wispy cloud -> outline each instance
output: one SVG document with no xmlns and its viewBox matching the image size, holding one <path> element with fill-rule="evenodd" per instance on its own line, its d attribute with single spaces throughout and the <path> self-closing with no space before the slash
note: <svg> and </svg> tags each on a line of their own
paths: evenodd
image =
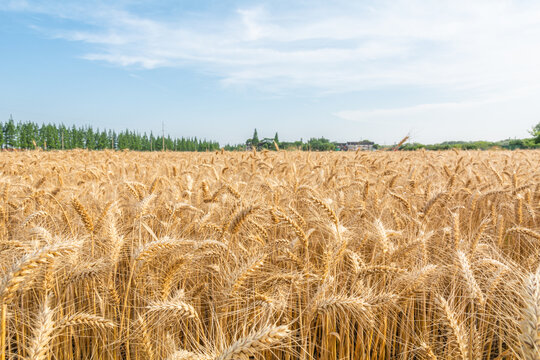
<svg viewBox="0 0 540 360">
<path fill-rule="evenodd" d="M 415 116 L 427 114 L 432 114 L 442 112 L 450 112 L 473 108 L 487 104 L 494 103 L 494 101 L 486 100 L 479 101 L 468 101 L 439 103 L 429 103 L 411 106 L 396 108 L 390 108 L 370 110 L 346 110 L 337 112 L 335 115 L 346 120 L 357 121 L 362 121 L 366 122 L 375 120 L 388 119 L 395 119 L 396 117 L 411 116 Z"/>
<path fill-rule="evenodd" d="M 457 94 L 490 96 L 504 90 L 526 86 L 540 82 L 540 47 L 540 3 L 534 1 L 480 0 L 471 2 L 466 0 L 428 2 L 419 0 L 371 2 L 327 1 L 299 2 L 286 12 L 269 3 L 253 7 L 238 6 L 223 14 L 196 12 L 174 16 L 147 15 L 133 10 L 127 5 L 113 7 L 105 2 L 95 2 L 85 6 L 75 3 L 55 6 L 29 1 L 11 1 L 7 8 L 12 11 L 33 11 L 75 20 L 80 27 L 45 29 L 49 34 L 72 41 L 88 43 L 89 51 L 80 57 L 94 61 L 102 61 L 121 66 L 146 68 L 169 67 L 187 67 L 219 77 L 224 85 L 244 85 L 267 89 L 313 89 L 318 92 L 345 92 L 393 86 L 417 86 Z"/>
<path fill-rule="evenodd" d="M 534 98 L 536 94 L 540 92 L 540 86 L 536 85 L 517 89 L 507 89 L 499 92 L 496 95 L 484 96 L 478 99 L 473 99 L 458 101 L 431 103 L 425 103 L 417 105 L 393 108 L 389 107 L 380 109 L 362 110 L 345 110 L 337 112 L 334 115 L 343 119 L 354 121 L 365 122 L 387 119 L 393 120 L 400 117 L 409 116 L 423 116 L 428 115 L 435 119 L 439 113 L 465 112 L 485 107 L 495 107 L 499 105 L 504 105 L 522 99 L 529 99 Z"/>
<path fill-rule="evenodd" d="M 412 140 L 426 143 L 450 140 L 498 140 L 516 136 L 528 137 L 527 131 L 533 124 L 537 123 L 540 112 L 540 104 L 537 99 L 540 92 L 538 85 L 507 92 L 503 95 L 477 98 L 479 99 L 432 103 L 425 103 L 418 105 L 398 107 L 391 107 L 367 110 L 347 110 L 336 112 L 334 115 L 370 130 L 370 136 L 381 142 L 389 138 L 399 139 L 403 134 L 410 133 Z"/>
</svg>

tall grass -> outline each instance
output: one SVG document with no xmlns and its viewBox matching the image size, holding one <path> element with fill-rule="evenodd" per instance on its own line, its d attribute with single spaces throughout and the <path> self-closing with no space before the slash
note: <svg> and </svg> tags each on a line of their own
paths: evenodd
<svg viewBox="0 0 540 360">
<path fill-rule="evenodd" d="M 2 153 L 0 165 L 0 359 L 341 359 L 538 359 L 540 355 L 540 152 L 507 152 L 319 153 L 271 152 L 189 154 L 74 151 Z"/>
</svg>

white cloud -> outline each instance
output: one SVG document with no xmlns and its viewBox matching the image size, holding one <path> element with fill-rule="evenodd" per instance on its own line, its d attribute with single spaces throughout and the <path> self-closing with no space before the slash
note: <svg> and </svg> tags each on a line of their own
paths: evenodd
<svg viewBox="0 0 540 360">
<path fill-rule="evenodd" d="M 90 43 L 93 49 L 82 57 L 89 60 L 103 61 L 122 66 L 138 66 L 143 68 L 170 67 L 189 67 L 220 77 L 224 84 L 241 84 L 263 88 L 286 89 L 302 87 L 325 92 L 341 92 L 362 90 L 394 85 L 430 87 L 442 91 L 463 91 L 492 94 L 504 89 L 526 86 L 540 81 L 540 49 L 537 44 L 540 37 L 540 3 L 501 0 L 483 1 L 437 1 L 404 0 L 373 3 L 370 7 L 347 2 L 316 2 L 318 6 L 296 7 L 284 14 L 268 5 L 251 8 L 241 8 L 222 16 L 200 14 L 195 20 L 188 16 L 176 19 L 152 18 L 98 2 L 84 8 L 79 5 L 47 7 L 44 3 L 33 5 L 26 2 L 12 2 L 11 7 L 69 17 L 90 26 L 90 30 L 55 29 L 54 34 L 67 40 Z"/>
<path fill-rule="evenodd" d="M 436 103 L 423 104 L 398 108 L 389 108 L 370 110 L 346 110 L 338 112 L 334 115 L 347 120 L 366 122 L 372 121 L 376 119 L 393 119 L 405 116 L 415 116 L 427 114 L 435 114 L 441 112 L 450 112 L 473 108 L 487 104 L 492 103 L 492 101 L 464 101 L 460 102 Z"/>
<path fill-rule="evenodd" d="M 529 137 L 527 130 L 540 120 L 540 102 L 538 102 L 539 88 L 533 87 L 507 93 L 506 95 L 468 101 L 433 103 L 402 107 L 367 110 L 348 110 L 335 113 L 337 117 L 357 123 L 365 130 L 366 136 L 382 143 L 388 138 L 399 139 L 409 132 L 413 141 L 425 143 L 441 142 L 447 140 L 484 140 L 495 141 L 516 136 L 521 137 Z"/>
</svg>

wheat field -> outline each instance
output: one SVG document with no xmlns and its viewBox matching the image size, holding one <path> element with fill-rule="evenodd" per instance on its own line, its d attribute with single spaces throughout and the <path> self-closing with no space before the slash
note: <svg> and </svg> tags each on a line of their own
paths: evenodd
<svg viewBox="0 0 540 360">
<path fill-rule="evenodd" d="M 295 152 L 199 153 L 79 152 L 25 152 L 0 154 L 0 247 L 1 359 L 289 359 L 539 359 L 540 351 L 540 151 L 315 153 Z"/>
</svg>

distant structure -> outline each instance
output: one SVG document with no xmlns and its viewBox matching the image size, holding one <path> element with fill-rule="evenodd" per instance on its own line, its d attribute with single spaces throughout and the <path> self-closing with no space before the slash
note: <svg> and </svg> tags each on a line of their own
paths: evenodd
<svg viewBox="0 0 540 360">
<path fill-rule="evenodd" d="M 341 143 L 336 143 L 336 146 L 337 150 L 344 151 L 355 151 L 359 150 L 364 151 L 370 151 L 374 150 L 374 142 L 366 140 L 362 140 L 364 141 L 351 142 Z"/>
</svg>

